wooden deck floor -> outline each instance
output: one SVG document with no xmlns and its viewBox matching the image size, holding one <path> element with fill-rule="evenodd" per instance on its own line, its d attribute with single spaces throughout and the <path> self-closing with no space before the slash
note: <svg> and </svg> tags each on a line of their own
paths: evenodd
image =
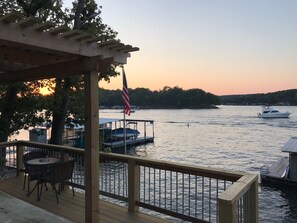
<svg viewBox="0 0 297 223">
<path fill-rule="evenodd" d="M 57 204 L 54 191 L 49 190 L 42 193 L 41 201 L 37 201 L 37 196 L 35 190 L 30 196 L 26 196 L 26 190 L 22 190 L 23 181 L 23 177 L 11 177 L 0 181 L 0 190 L 15 197 L 47 211 L 71 221 L 80 223 L 85 221 L 84 216 L 84 194 L 77 192 L 75 193 L 75 197 L 72 196 L 72 191 L 70 190 L 63 191 L 59 197 L 60 204 Z M 100 200 L 100 209 L 98 215 L 99 215 L 100 223 L 150 223 L 169 222 L 164 220 L 141 213 L 129 213 L 126 208 L 103 201 Z M 32 186 L 34 185 L 34 182 L 31 182 Z"/>
</svg>

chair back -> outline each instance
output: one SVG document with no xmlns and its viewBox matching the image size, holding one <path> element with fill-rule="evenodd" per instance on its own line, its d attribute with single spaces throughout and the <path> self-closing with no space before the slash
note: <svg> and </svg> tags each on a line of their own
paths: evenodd
<svg viewBox="0 0 297 223">
<path fill-rule="evenodd" d="M 26 163 L 24 163 L 26 171 L 30 177 L 30 181 L 40 179 L 45 175 L 46 175 L 46 174 L 49 169 L 49 165 L 37 165 Z"/>
<path fill-rule="evenodd" d="M 67 160 L 69 161 L 64 161 L 56 164 L 52 166 L 53 175 L 49 178 L 53 178 L 51 180 L 55 183 L 61 183 L 67 180 L 72 179 L 73 172 L 75 161 L 76 160 Z"/>
</svg>

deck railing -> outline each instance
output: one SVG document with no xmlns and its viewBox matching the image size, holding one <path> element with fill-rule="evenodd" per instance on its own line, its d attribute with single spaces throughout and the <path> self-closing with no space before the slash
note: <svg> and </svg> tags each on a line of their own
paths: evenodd
<svg viewBox="0 0 297 223">
<path fill-rule="evenodd" d="M 130 211 L 138 211 L 140 207 L 145 210 L 158 212 L 165 215 L 191 222 L 228 222 L 251 223 L 258 222 L 258 179 L 257 175 L 231 171 L 225 171 L 214 169 L 174 163 L 116 154 L 108 153 L 100 153 L 100 171 L 99 179 L 100 195 L 105 196 L 117 201 L 124 202 Z M 46 151 L 48 155 L 68 159 L 70 157 L 76 160 L 76 165 L 73 177 L 74 186 L 84 190 L 84 150 L 68 147 L 36 143 L 24 141 L 8 143 L 0 143 L 0 149 L 6 149 L 6 165 L 12 168 L 16 168 L 18 174 L 22 169 L 22 155 L 28 151 L 33 150 L 42 150 Z"/>
</svg>

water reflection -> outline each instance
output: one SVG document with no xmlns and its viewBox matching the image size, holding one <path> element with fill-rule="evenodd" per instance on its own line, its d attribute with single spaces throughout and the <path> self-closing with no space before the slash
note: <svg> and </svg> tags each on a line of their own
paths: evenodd
<svg viewBox="0 0 297 223">
<path fill-rule="evenodd" d="M 260 207 L 260 213 L 261 215 L 260 222 L 266 222 L 277 223 L 281 222 L 286 223 L 296 223 L 297 215 L 297 202 L 296 204 L 297 199 L 296 186 L 283 185 L 279 183 L 272 183 L 266 184 L 260 186 L 259 198 L 261 201 L 259 205 Z"/>
</svg>

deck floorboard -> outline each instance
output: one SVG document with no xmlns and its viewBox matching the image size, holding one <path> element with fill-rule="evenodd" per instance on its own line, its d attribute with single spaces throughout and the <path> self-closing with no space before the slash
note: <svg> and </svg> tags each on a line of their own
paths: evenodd
<svg viewBox="0 0 297 223">
<path fill-rule="evenodd" d="M 41 197 L 41 201 L 37 201 L 37 195 L 35 191 L 29 196 L 26 196 L 27 188 L 24 190 L 22 189 L 23 183 L 23 176 L 17 177 L 12 177 L 0 180 L 0 190 L 15 197 L 33 205 L 43 209 L 58 216 L 62 217 L 73 222 L 78 222 L 80 223 L 85 221 L 84 216 L 85 207 L 84 202 L 84 194 L 76 191 L 74 198 L 72 195 L 72 190 L 66 190 L 62 192 L 59 196 L 59 204 L 57 204 L 55 194 L 49 186 L 49 191 L 44 191 Z M 168 221 L 142 213 L 138 212 L 132 213 L 128 212 L 127 208 L 101 200 L 99 202 L 99 211 L 98 216 L 100 220 L 100 223 L 157 223 L 168 223 Z M 32 187 L 35 182 L 31 182 Z"/>
</svg>

